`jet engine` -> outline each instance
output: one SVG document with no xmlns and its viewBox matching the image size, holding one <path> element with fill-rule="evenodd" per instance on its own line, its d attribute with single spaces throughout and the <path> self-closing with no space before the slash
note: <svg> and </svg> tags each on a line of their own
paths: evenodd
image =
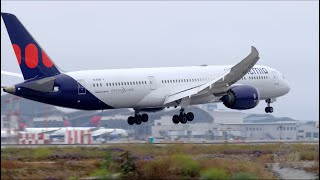
<svg viewBox="0 0 320 180">
<path fill-rule="evenodd" d="M 242 110 L 249 109 L 253 108 L 257 106 L 260 100 L 260 95 L 258 91 L 255 87 L 247 85 L 240 85 L 232 87 L 231 87 L 228 91 L 226 95 L 225 95 L 221 98 L 220 99 L 226 107 L 230 108 L 231 109 L 235 109 Z"/>
</svg>

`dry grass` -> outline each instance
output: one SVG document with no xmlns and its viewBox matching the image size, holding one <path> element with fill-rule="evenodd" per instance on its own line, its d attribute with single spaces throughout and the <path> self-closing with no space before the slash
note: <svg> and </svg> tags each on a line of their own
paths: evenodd
<svg viewBox="0 0 320 180">
<path fill-rule="evenodd" d="M 201 160 L 200 163 L 202 165 L 201 169 L 207 169 L 214 168 L 226 170 L 224 171 L 229 174 L 234 174 L 242 172 L 245 172 L 250 173 L 255 175 L 260 179 L 275 179 L 274 175 L 266 168 L 264 164 L 261 164 L 242 160 L 238 160 L 220 159 L 204 159 L 206 160 Z"/>
<path fill-rule="evenodd" d="M 149 144 L 130 144 L 125 146 L 91 147 L 85 148 L 81 147 L 77 148 L 31 148 L 17 149 L 13 148 L 3 149 L 1 155 L 1 179 L 46 179 L 50 178 L 67 179 L 81 177 L 88 177 L 101 168 L 102 161 L 106 153 L 111 153 L 113 158 L 118 158 L 123 152 L 128 151 L 136 158 L 134 161 L 137 174 L 129 179 L 199 179 L 203 171 L 210 169 L 223 169 L 227 174 L 231 176 L 237 173 L 249 173 L 260 179 L 275 179 L 274 175 L 265 165 L 273 162 L 273 152 L 279 148 L 281 144 L 251 145 L 237 145 L 233 144 L 215 145 L 201 145 L 183 144 L 162 146 Z M 310 160 L 319 162 L 319 145 L 293 145 L 294 149 L 299 152 L 302 160 Z M 107 171 L 111 173 L 118 173 L 121 168 L 119 163 L 113 162 Z M 66 154 L 86 157 L 78 159 L 67 158 L 57 158 L 51 159 L 52 155 L 61 156 Z M 312 172 L 319 173 L 319 167 L 317 162 L 316 165 L 305 170 Z M 198 158 L 204 155 L 223 155 L 220 157 Z M 151 156 L 154 157 L 146 160 L 142 157 Z M 260 153 L 257 157 L 256 151 Z"/>
</svg>

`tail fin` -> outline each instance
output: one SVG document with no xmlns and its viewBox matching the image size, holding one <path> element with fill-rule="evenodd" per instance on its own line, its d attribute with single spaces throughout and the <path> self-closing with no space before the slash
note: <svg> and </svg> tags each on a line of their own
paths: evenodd
<svg viewBox="0 0 320 180">
<path fill-rule="evenodd" d="M 49 58 L 45 52 L 35 40 L 18 19 L 15 15 L 7 13 L 0 13 L 3 19 L 9 35 L 16 57 L 24 78 L 26 80 L 34 78 L 50 77 L 61 73 L 54 64 L 53 61 Z"/>
</svg>

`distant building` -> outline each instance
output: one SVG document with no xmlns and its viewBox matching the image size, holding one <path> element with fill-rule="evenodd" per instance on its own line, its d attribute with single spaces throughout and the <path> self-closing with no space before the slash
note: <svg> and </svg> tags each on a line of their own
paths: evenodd
<svg viewBox="0 0 320 180">
<path fill-rule="evenodd" d="M 186 124 L 182 124 L 174 125 L 171 120 L 171 116 L 162 116 L 160 120 L 156 120 L 152 128 L 152 136 L 160 138 L 160 137 L 175 138 L 198 138 L 227 140 L 231 139 L 254 140 L 298 140 L 302 139 L 313 140 L 319 138 L 319 129 L 312 123 L 299 121 L 288 118 L 277 118 L 271 115 L 250 115 L 237 111 L 216 110 L 214 113 L 214 122 L 207 121 L 207 122 L 200 120 L 193 121 Z"/>
<path fill-rule="evenodd" d="M 7 117 L 5 115 L 1 115 L 1 129 L 8 128 L 8 126 Z"/>
<path fill-rule="evenodd" d="M 313 140 L 317 139 L 318 141 L 319 137 L 319 128 L 317 128 L 314 124 L 306 123 L 299 123 L 297 130 L 298 130 L 297 135 L 297 139 L 304 139 Z"/>
<path fill-rule="evenodd" d="M 218 107 L 217 103 L 207 103 L 209 104 L 205 104 L 199 105 L 199 107 L 206 111 L 211 115 L 213 115 L 214 112 Z"/>
<path fill-rule="evenodd" d="M 224 135 L 225 133 L 226 139 L 227 139 L 231 138 L 236 139 L 259 140 L 296 140 L 297 138 L 297 123 L 295 122 L 278 122 L 276 123 L 252 123 L 230 124 L 219 124 L 219 130 L 223 132 Z"/>
<path fill-rule="evenodd" d="M 155 120 L 154 125 L 153 125 L 151 130 L 152 132 L 152 136 L 156 138 L 160 138 L 164 137 L 176 139 L 179 138 L 200 138 L 211 139 L 213 136 L 213 131 L 212 133 L 214 123 L 210 122 L 193 123 L 181 124 L 177 124 L 173 125 L 171 118 L 173 117 L 169 116 L 164 116 L 159 119 L 160 120 Z"/>
<path fill-rule="evenodd" d="M 64 116 L 54 115 L 55 116 L 41 117 L 37 117 L 33 118 L 33 127 L 63 127 L 64 125 Z"/>
<path fill-rule="evenodd" d="M 239 111 L 235 111 L 221 110 L 217 110 L 215 111 L 214 112 L 214 123 L 217 124 L 239 124 L 243 123 L 245 117 L 249 115 L 244 113 L 243 113 Z"/>
</svg>

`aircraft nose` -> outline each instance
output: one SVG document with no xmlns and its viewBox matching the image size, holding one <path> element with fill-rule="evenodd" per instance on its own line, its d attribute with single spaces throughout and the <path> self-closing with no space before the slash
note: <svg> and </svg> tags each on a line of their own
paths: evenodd
<svg viewBox="0 0 320 180">
<path fill-rule="evenodd" d="M 290 87 L 289 82 L 285 79 L 283 79 L 284 83 L 283 83 L 285 91 L 285 95 L 286 94 L 290 91 Z"/>
</svg>

